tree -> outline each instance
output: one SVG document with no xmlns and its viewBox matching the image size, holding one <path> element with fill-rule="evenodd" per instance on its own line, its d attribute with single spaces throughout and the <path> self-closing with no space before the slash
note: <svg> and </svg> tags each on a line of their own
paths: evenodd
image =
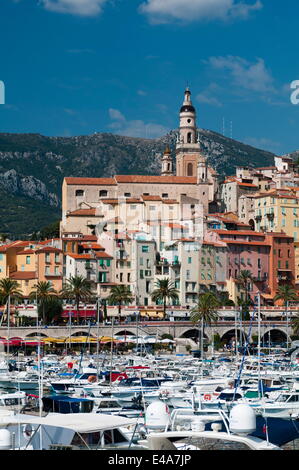
<svg viewBox="0 0 299 470">
<path fill-rule="evenodd" d="M 288 302 L 294 300 L 298 300 L 297 292 L 295 290 L 291 285 L 286 284 L 284 285 L 279 286 L 277 293 L 274 298 L 274 303 L 278 300 L 283 300 L 286 311 L 287 323 L 287 328 L 288 326 L 288 310 L 287 312 L 288 306 Z M 289 344 L 289 336 L 287 331 L 287 348 Z M 296 329 L 296 322 L 294 322 L 294 325 Z M 293 319 L 296 320 L 296 318 Z M 292 324 L 293 326 L 293 321 Z"/>
<path fill-rule="evenodd" d="M 298 302 L 298 298 L 296 290 L 291 286 L 287 284 L 279 286 L 277 293 L 274 298 L 274 303 L 278 300 L 283 300 L 285 306 L 287 306 L 288 302 L 293 300 Z"/>
<path fill-rule="evenodd" d="M 193 323 L 201 326 L 201 354 L 203 354 L 203 342 L 205 326 L 217 321 L 218 317 L 218 309 L 220 305 L 218 300 L 216 296 L 213 292 L 209 291 L 207 292 L 199 293 L 196 306 L 191 310 L 190 318 Z"/>
<path fill-rule="evenodd" d="M 213 322 L 217 322 L 218 318 L 218 309 L 220 306 L 219 302 L 215 294 L 209 291 L 210 292 L 200 293 L 198 296 L 197 304 L 191 311 L 190 319 L 193 323 L 197 323 L 201 322 L 203 327 L 202 336 L 204 333 L 204 327 L 211 324 Z"/>
<path fill-rule="evenodd" d="M 18 282 L 12 279 L 8 278 L 5 278 L 0 280 L 0 299 L 2 304 L 6 304 L 6 311 L 7 317 L 11 316 L 10 315 L 10 302 L 13 300 L 17 300 L 17 301 L 22 299 L 22 292 L 20 288 L 20 286 Z M 11 320 L 8 317 L 8 323 Z"/>
<path fill-rule="evenodd" d="M 151 293 L 151 297 L 153 301 L 158 302 L 160 301 L 163 302 L 163 310 L 164 318 L 166 315 L 166 307 L 167 299 L 174 301 L 178 300 L 179 298 L 179 291 L 175 288 L 174 283 L 171 282 L 169 278 L 165 278 L 157 281 L 155 284 L 156 289 Z"/>
<path fill-rule="evenodd" d="M 80 301 L 87 301 L 94 296 L 91 289 L 91 283 L 86 279 L 82 276 L 72 276 L 68 279 L 67 279 L 65 284 L 60 292 L 61 297 L 65 299 L 74 299 L 75 301 L 77 312 L 79 316 L 79 307 Z"/>
<path fill-rule="evenodd" d="M 132 302 L 134 298 L 130 290 L 129 286 L 123 285 L 119 285 L 113 287 L 108 298 L 108 302 L 111 304 L 118 305 L 118 309 L 119 317 L 121 317 L 121 309 L 122 303 L 127 304 Z"/>
<path fill-rule="evenodd" d="M 47 324 L 47 320 L 46 309 L 51 301 L 57 296 L 57 293 L 49 281 L 40 281 L 34 286 L 36 290 L 30 292 L 29 297 L 32 300 L 37 300 L 38 306 L 38 310 L 40 310 L 42 314 L 43 324 Z"/>
</svg>

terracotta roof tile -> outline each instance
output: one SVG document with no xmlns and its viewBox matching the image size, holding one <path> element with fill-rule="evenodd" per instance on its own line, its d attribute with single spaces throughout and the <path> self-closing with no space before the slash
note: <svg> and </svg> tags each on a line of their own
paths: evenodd
<svg viewBox="0 0 299 470">
<path fill-rule="evenodd" d="M 197 177 L 191 177 L 169 176 L 163 176 L 141 175 L 116 175 L 114 180 L 118 183 L 141 183 L 164 184 L 197 184 Z"/>
<path fill-rule="evenodd" d="M 95 216 L 96 214 L 96 208 L 92 208 L 88 209 L 80 209 L 67 213 L 67 217 L 70 216 Z"/>
<path fill-rule="evenodd" d="M 116 185 L 114 178 L 92 178 L 72 177 L 67 177 L 66 176 L 65 181 L 67 185 Z"/>
</svg>

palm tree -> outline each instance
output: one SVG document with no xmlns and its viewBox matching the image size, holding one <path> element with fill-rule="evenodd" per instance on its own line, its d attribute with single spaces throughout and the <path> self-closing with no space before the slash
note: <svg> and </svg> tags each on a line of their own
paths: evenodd
<svg viewBox="0 0 299 470">
<path fill-rule="evenodd" d="M 277 293 L 274 298 L 274 303 L 278 300 L 283 300 L 285 308 L 285 310 L 287 321 L 287 329 L 288 331 L 288 305 L 289 301 L 296 300 L 298 300 L 297 292 L 296 291 L 291 285 L 286 284 L 284 285 L 279 286 Z M 287 331 L 287 347 L 288 347 L 289 341 L 289 336 Z"/>
<path fill-rule="evenodd" d="M 36 290 L 31 292 L 30 291 L 29 297 L 30 299 L 39 301 L 40 305 L 38 306 L 42 309 L 42 313 L 43 323 L 45 326 L 46 322 L 46 316 L 45 312 L 47 304 L 49 304 L 55 297 L 56 299 L 57 293 L 55 289 L 54 289 L 49 281 L 40 281 L 34 286 Z"/>
<path fill-rule="evenodd" d="M 161 301 L 163 302 L 163 312 L 164 318 L 166 315 L 166 305 L 167 299 L 174 301 L 178 300 L 179 298 L 179 292 L 175 287 L 174 283 L 171 282 L 169 278 L 165 278 L 157 281 L 155 284 L 156 289 L 151 293 L 151 296 L 152 300 L 156 302 Z"/>
<path fill-rule="evenodd" d="M 66 280 L 66 284 L 65 284 L 60 292 L 61 296 L 66 299 L 74 299 L 76 305 L 77 313 L 79 316 L 79 307 L 80 301 L 88 301 L 93 295 L 91 288 L 91 282 L 86 279 L 82 276 L 72 276 Z"/>
<path fill-rule="evenodd" d="M 207 291 L 209 292 L 199 293 L 196 306 L 191 310 L 191 314 L 190 318 L 193 323 L 197 323 L 202 321 L 204 326 L 209 325 L 213 322 L 217 322 L 218 316 L 218 309 L 220 305 L 219 301 L 216 296 L 213 292 Z"/>
<path fill-rule="evenodd" d="M 108 298 L 108 302 L 111 304 L 117 304 L 118 308 L 119 318 L 121 318 L 121 309 L 122 303 L 128 304 L 128 303 L 132 302 L 134 298 L 130 290 L 129 286 L 123 285 L 119 285 L 113 287 Z"/>
<path fill-rule="evenodd" d="M 20 300 L 22 297 L 22 292 L 20 288 L 20 286 L 18 282 L 12 279 L 8 278 L 5 278 L 0 280 L 0 295 L 1 303 L 6 304 L 6 309 L 7 317 L 11 316 L 10 315 L 10 304 L 11 300 Z M 8 318 L 8 323 L 10 320 L 10 318 Z"/>
<path fill-rule="evenodd" d="M 297 336 L 299 333 L 299 314 L 298 314 L 292 319 L 291 324 L 291 325 L 293 329 L 294 334 Z"/>
</svg>

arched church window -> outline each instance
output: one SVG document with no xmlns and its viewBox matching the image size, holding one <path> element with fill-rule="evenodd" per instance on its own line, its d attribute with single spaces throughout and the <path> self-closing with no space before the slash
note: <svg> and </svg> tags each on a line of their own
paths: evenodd
<svg viewBox="0 0 299 470">
<path fill-rule="evenodd" d="M 192 163 L 188 163 L 187 168 L 187 176 L 193 176 L 193 165 Z"/>
</svg>

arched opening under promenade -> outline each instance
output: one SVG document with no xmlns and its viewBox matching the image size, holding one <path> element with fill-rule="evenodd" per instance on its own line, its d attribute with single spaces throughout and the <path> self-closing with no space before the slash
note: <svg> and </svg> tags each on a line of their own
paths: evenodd
<svg viewBox="0 0 299 470">
<path fill-rule="evenodd" d="M 43 337 L 46 338 L 48 337 L 48 335 L 40 332 L 34 332 L 32 333 L 31 333 L 25 336 L 25 338 Z"/>
<path fill-rule="evenodd" d="M 263 347 L 267 347 L 275 345 L 281 345 L 287 342 L 287 334 L 283 331 L 279 329 L 274 329 L 267 331 L 261 338 L 261 346 Z M 290 342 L 290 337 L 289 340 Z"/>
<path fill-rule="evenodd" d="M 195 342 L 198 343 L 200 338 L 201 338 L 201 330 L 199 329 L 194 329 L 196 328 L 185 331 L 180 337 L 181 338 L 186 338 L 191 339 Z M 204 341 L 208 341 L 208 337 L 204 332 Z"/>
<path fill-rule="evenodd" d="M 115 333 L 115 336 L 133 336 L 137 335 L 135 333 L 128 330 L 120 330 L 122 331 L 117 331 L 119 332 Z"/>
<path fill-rule="evenodd" d="M 75 337 L 92 337 L 95 335 L 92 335 L 92 334 L 85 331 L 78 331 L 74 333 L 70 336 Z"/>
<path fill-rule="evenodd" d="M 229 345 L 231 345 L 235 342 L 236 338 L 236 334 L 237 336 L 237 340 L 240 346 L 240 343 L 244 344 L 246 340 L 246 337 L 245 332 L 239 329 L 231 329 L 222 335 L 221 340 L 224 344 Z"/>
</svg>

